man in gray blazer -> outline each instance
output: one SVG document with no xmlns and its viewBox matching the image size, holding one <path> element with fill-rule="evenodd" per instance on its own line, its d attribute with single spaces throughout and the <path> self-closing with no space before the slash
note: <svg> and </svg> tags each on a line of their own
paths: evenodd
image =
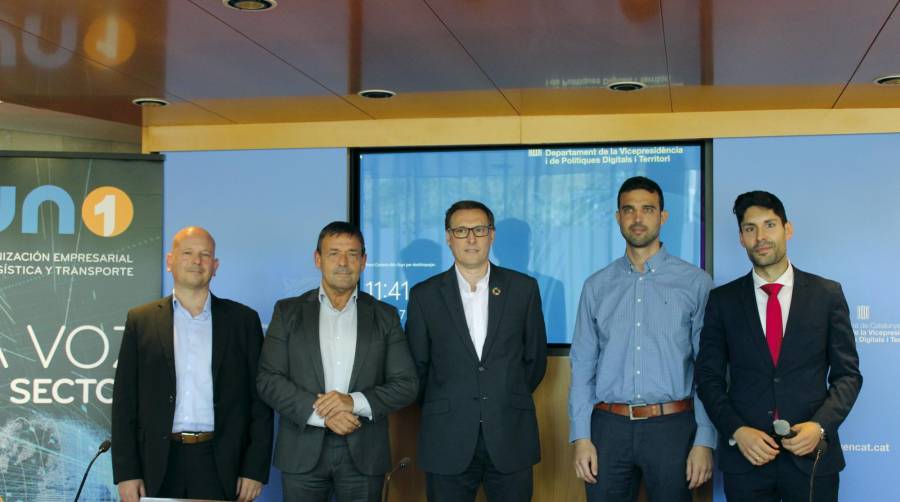
<svg viewBox="0 0 900 502">
<path fill-rule="evenodd" d="M 396 309 L 358 290 L 358 279 L 366 264 L 364 240 L 358 228 L 345 222 L 332 222 L 320 232 L 314 259 L 323 276 L 320 287 L 298 296 L 277 301 L 262 350 L 257 385 L 260 397 L 280 414 L 280 428 L 276 443 L 274 463 L 283 473 L 284 499 L 288 501 L 326 501 L 332 492 L 339 501 L 379 501 L 384 477 L 391 467 L 387 415 L 415 401 L 418 388 L 418 380 Z"/>
</svg>

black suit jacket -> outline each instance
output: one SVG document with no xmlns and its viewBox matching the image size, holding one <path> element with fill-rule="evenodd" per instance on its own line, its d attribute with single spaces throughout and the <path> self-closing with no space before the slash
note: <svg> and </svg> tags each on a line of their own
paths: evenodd
<svg viewBox="0 0 900 502">
<path fill-rule="evenodd" d="M 143 478 L 148 497 L 157 494 L 166 472 L 176 399 L 176 375 L 174 353 L 172 296 L 129 310 L 119 355 L 113 394 L 112 417 L 112 453 L 114 482 Z M 212 329 L 212 362 L 215 436 L 212 440 L 218 475 L 227 496 L 234 497 L 237 477 L 244 477 L 267 483 L 272 447 L 273 411 L 257 397 L 255 384 L 258 361 L 263 338 L 259 317 L 255 311 L 241 304 L 211 296 Z"/>
<path fill-rule="evenodd" d="M 408 309 L 407 335 L 422 387 L 419 399 L 422 404 L 422 416 L 418 444 L 418 462 L 424 471 L 441 474 L 458 474 L 467 468 L 473 457 L 480 427 L 491 459 L 500 472 L 510 472 L 534 465 L 540 461 L 539 433 L 532 394 L 543 378 L 546 367 L 546 335 L 538 285 L 532 277 L 510 270 L 492 265 L 490 271 L 487 337 L 479 360 L 467 326 L 456 274 L 454 267 L 415 286 L 411 291 Z"/>
<path fill-rule="evenodd" d="M 300 296 L 281 300 L 276 305 L 263 347 L 257 383 L 259 395 L 281 415 L 273 465 L 286 473 L 302 473 L 313 469 L 319 460 L 325 432 L 324 428 L 306 425 L 318 394 L 326 392 L 319 337 L 319 318 L 320 304 L 317 288 Z M 360 418 L 363 427 L 347 436 L 347 444 L 353 461 L 358 470 L 367 475 L 382 475 L 391 469 L 388 415 L 414 401 L 418 388 L 418 382 L 396 309 L 360 291 L 357 298 L 357 344 L 348 392 L 361 392 L 368 400 L 373 415 L 371 420 Z"/>
<path fill-rule="evenodd" d="M 777 408 L 779 417 L 793 424 L 809 421 L 818 422 L 826 430 L 828 445 L 816 473 L 829 474 L 839 472 L 845 465 L 837 429 L 847 416 L 859 393 L 862 383 L 854 337 L 850 323 L 848 307 L 839 283 L 795 269 L 794 289 L 777 367 L 773 365 L 759 316 L 751 273 L 711 291 L 708 301 L 695 370 L 699 395 L 710 417 L 720 432 L 718 449 L 720 467 L 724 472 L 735 473 L 747 472 L 753 468 L 736 446 L 726 444 L 739 427 L 746 425 L 772 434 L 773 410 Z M 780 455 L 790 455 L 800 469 L 809 474 L 812 460 L 795 456 L 785 450 Z M 726 371 L 730 372 L 730 385 L 726 381 Z"/>
</svg>

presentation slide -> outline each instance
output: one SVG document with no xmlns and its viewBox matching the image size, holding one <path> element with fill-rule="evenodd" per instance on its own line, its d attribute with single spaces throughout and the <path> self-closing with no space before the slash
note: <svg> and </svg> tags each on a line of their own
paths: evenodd
<svg viewBox="0 0 900 502">
<path fill-rule="evenodd" d="M 536 278 L 540 286 L 549 344 L 570 344 L 580 292 L 585 278 L 624 254 L 624 242 L 614 218 L 617 192 L 624 179 L 641 174 L 655 180 L 663 188 L 669 218 L 661 233 L 667 251 L 702 267 L 703 146 L 696 144 L 582 145 L 567 147 L 515 147 L 511 148 L 399 151 L 357 151 L 359 224 L 367 241 L 368 263 L 360 284 L 363 290 L 399 308 L 403 320 L 411 286 L 452 266 L 453 259 L 445 239 L 444 218 L 446 209 L 456 200 L 471 199 L 483 202 L 494 212 L 496 233 L 491 255 L 491 263 L 523 272 Z"/>
</svg>

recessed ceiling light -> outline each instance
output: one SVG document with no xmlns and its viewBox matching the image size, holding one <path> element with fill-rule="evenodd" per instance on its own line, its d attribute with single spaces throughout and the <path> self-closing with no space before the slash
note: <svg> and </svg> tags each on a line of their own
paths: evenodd
<svg viewBox="0 0 900 502">
<path fill-rule="evenodd" d="M 606 87 L 610 90 L 623 92 L 627 92 L 641 90 L 645 88 L 645 85 L 639 82 L 631 81 L 624 81 L 620 82 L 615 82 L 611 83 Z"/>
<path fill-rule="evenodd" d="M 358 95 L 364 98 L 373 99 L 385 99 L 393 97 L 397 94 L 393 91 L 380 89 L 368 89 L 366 90 L 362 90 L 358 92 Z"/>
<path fill-rule="evenodd" d="M 889 75 L 883 76 L 877 78 L 872 81 L 875 83 L 881 85 L 891 86 L 896 85 L 900 85 L 900 75 Z"/>
<path fill-rule="evenodd" d="M 160 98 L 150 97 L 144 97 L 140 98 L 132 99 L 132 104 L 143 107 L 161 107 L 169 105 L 169 102 L 165 100 Z"/>
<path fill-rule="evenodd" d="M 277 4 L 276 0 L 222 0 L 224 5 L 230 8 L 242 11 L 256 12 L 273 9 Z"/>
</svg>

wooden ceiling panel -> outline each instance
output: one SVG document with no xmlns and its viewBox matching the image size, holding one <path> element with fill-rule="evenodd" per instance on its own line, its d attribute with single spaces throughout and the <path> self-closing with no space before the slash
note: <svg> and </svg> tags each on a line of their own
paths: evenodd
<svg viewBox="0 0 900 502">
<path fill-rule="evenodd" d="M 869 50 L 850 83 L 836 103 L 835 108 L 877 108 L 900 107 L 900 86 L 886 86 L 874 84 L 874 80 L 880 77 L 894 75 L 900 75 L 900 9 L 895 9 L 891 16 Z"/>
<path fill-rule="evenodd" d="M 218 4 L 214 14 L 228 24 L 306 73 L 336 94 L 345 96 L 356 106 L 376 118 L 423 116 L 493 115 L 515 113 L 490 81 L 422 0 L 320 0 L 313 2 L 281 2 L 272 12 L 249 15 L 224 8 L 215 0 L 205 0 L 202 6 Z M 362 89 L 388 89 L 399 93 L 396 99 L 380 102 L 360 99 L 355 94 Z M 449 101 L 464 91 L 474 91 L 468 99 Z"/>
<path fill-rule="evenodd" d="M 900 0 L 813 0 L 741 2 L 737 0 L 422 0 L 281 0 L 273 12 L 249 13 L 227 9 L 220 0 L 2 0 L 0 10 L 0 100 L 132 124 L 179 125 L 451 117 L 565 115 L 849 107 L 900 107 L 900 89 L 877 87 L 869 82 L 877 75 L 900 73 L 900 13 L 888 20 Z M 172 106 L 144 111 L 131 105 L 132 98 L 164 96 Z M 383 87 L 399 93 L 394 99 L 375 101 L 357 97 L 357 90 Z M 610 82 L 636 80 L 649 86 L 641 92 L 615 93 L 605 88 Z"/>
<path fill-rule="evenodd" d="M 820 1 L 816 0 L 797 1 L 761 0 L 755 2 L 699 0 L 665 0 L 663 5 L 672 89 L 673 111 L 729 110 L 779 108 L 788 103 L 791 108 L 830 108 L 895 4 L 897 0 L 875 0 L 864 2 L 841 0 Z M 789 99 L 775 90 L 782 88 L 790 95 Z M 736 91 L 749 88 L 751 96 Z M 807 85 L 813 92 L 804 92 Z"/>
<path fill-rule="evenodd" d="M 159 96 L 179 106 L 178 120 L 193 124 L 212 123 L 229 123 L 224 118 L 166 93 L 165 89 L 125 75 L 118 71 L 91 61 L 79 54 L 62 47 L 49 44 L 44 40 L 0 21 L 0 83 L 0 99 L 14 103 L 137 125 L 142 123 L 142 110 L 131 103 L 132 98 L 146 96 Z"/>
<path fill-rule="evenodd" d="M 0 18 L 27 31 L 38 40 L 42 52 L 53 56 L 61 52 L 74 52 L 86 59 L 128 76 L 122 79 L 124 87 L 132 86 L 134 90 L 124 93 L 130 99 L 144 94 L 138 91 L 134 81 L 139 79 L 145 86 L 165 90 L 166 94 L 188 101 L 205 100 L 204 107 L 230 121 L 239 122 L 255 122 L 255 111 L 243 106 L 222 106 L 226 99 L 245 100 L 252 98 L 312 97 L 317 104 L 308 110 L 302 106 L 291 107 L 293 121 L 316 120 L 325 117 L 363 119 L 368 116 L 252 41 L 190 2 L 178 0 L 160 2 L 132 1 L 110 2 L 13 1 L 4 4 Z M 154 112 L 154 117 L 163 116 L 170 112 Z M 260 111 L 267 115 L 272 111 L 264 108 Z M 219 8 L 225 9 L 220 2 L 215 2 Z"/>
<path fill-rule="evenodd" d="M 593 92 L 614 81 L 635 80 L 663 88 L 668 85 L 663 35 L 658 0 L 620 0 L 616 2 L 599 2 L 588 0 L 553 2 L 538 0 L 497 0 L 493 1 L 427 0 L 430 5 L 487 74 L 501 89 L 519 112 L 526 115 L 540 113 L 556 105 L 581 113 L 604 113 L 639 101 L 630 96 Z M 664 99 L 638 104 L 653 111 L 669 111 L 668 97 L 662 92 Z M 571 93 L 571 100 L 560 96 Z"/>
<path fill-rule="evenodd" d="M 403 92 L 390 99 L 368 99 L 353 95 L 346 97 L 349 101 L 369 114 L 376 119 L 456 117 L 468 117 L 472 116 L 487 117 L 516 115 L 515 111 L 499 91 L 493 89 L 480 91 L 476 90 L 451 92 Z"/>
</svg>

